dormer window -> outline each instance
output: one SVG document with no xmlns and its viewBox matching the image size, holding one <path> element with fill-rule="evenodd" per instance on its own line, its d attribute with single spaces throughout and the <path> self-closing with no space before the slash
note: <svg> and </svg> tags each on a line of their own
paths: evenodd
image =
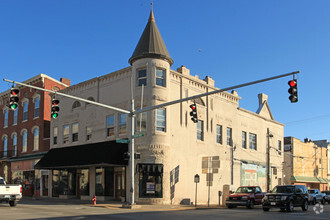
<svg viewBox="0 0 330 220">
<path fill-rule="evenodd" d="M 137 82 L 138 86 L 142 86 L 142 85 L 146 86 L 147 84 L 147 73 L 146 69 L 140 69 L 142 70 L 138 70 L 137 73 Z"/>
</svg>

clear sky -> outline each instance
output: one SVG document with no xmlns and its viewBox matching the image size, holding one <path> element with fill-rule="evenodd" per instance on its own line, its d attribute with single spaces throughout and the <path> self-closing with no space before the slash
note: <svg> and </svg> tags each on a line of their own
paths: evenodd
<svg viewBox="0 0 330 220">
<path fill-rule="evenodd" d="M 275 120 L 285 124 L 285 136 L 292 136 L 302 140 L 307 137 L 313 140 L 330 139 L 330 100 L 328 87 L 330 80 L 330 0 L 324 0 L 206 0 L 154 0 L 154 12 L 157 25 L 174 63 L 171 68 L 175 70 L 183 64 L 190 69 L 192 75 L 198 75 L 203 79 L 208 75 L 215 80 L 216 87 L 222 88 L 299 70 L 302 72 L 296 76 L 298 80 L 298 103 L 290 104 L 287 81 L 293 77 L 282 78 L 236 90 L 241 97 L 240 107 L 256 112 L 258 105 L 257 93 L 266 93 L 269 97 L 268 102 Z M 62 77 L 71 79 L 74 84 L 130 66 L 128 62 L 147 23 L 150 10 L 150 0 L 10 0 L 0 0 L 0 77 L 0 92 L 10 89 L 10 85 L 1 78 L 24 81 L 42 72 L 58 80 Z"/>
</svg>

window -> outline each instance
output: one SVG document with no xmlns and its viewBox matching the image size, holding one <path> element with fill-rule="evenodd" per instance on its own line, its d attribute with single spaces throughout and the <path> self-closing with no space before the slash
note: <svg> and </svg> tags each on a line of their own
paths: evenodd
<svg viewBox="0 0 330 220">
<path fill-rule="evenodd" d="M 216 125 L 216 143 L 222 144 L 222 126 L 220 125 Z"/>
<path fill-rule="evenodd" d="M 8 127 L 8 110 L 6 110 L 8 109 L 4 110 L 4 127 Z"/>
<path fill-rule="evenodd" d="M 17 125 L 18 111 L 18 107 L 13 113 L 13 125 Z"/>
<path fill-rule="evenodd" d="M 279 139 L 278 144 L 278 154 L 281 155 L 282 153 L 282 143 Z"/>
<path fill-rule="evenodd" d="M 25 129 L 22 134 L 22 139 L 23 137 L 22 143 L 23 141 L 22 148 L 22 152 L 26 152 L 27 150 L 27 132 Z"/>
<path fill-rule="evenodd" d="M 23 104 L 23 121 L 29 120 L 28 119 L 28 101 L 25 101 Z"/>
<path fill-rule="evenodd" d="M 92 97 L 88 97 L 87 100 L 95 102 L 95 99 Z M 86 106 L 90 104 L 90 103 L 85 102 L 87 103 L 85 104 Z"/>
<path fill-rule="evenodd" d="M 139 197 L 144 198 L 148 197 L 155 198 L 162 198 L 162 189 L 163 165 L 161 164 L 138 164 L 139 176 Z"/>
<path fill-rule="evenodd" d="M 39 98 L 35 98 L 34 103 L 34 118 L 35 118 L 39 117 L 39 113 L 40 99 Z"/>
<path fill-rule="evenodd" d="M 257 141 L 256 134 L 250 133 L 249 134 L 249 148 L 255 150 L 257 150 Z"/>
<path fill-rule="evenodd" d="M 53 144 L 56 145 L 57 144 L 58 132 L 58 128 L 56 127 L 54 127 L 53 132 Z"/>
<path fill-rule="evenodd" d="M 125 134 L 126 132 L 127 116 L 127 114 L 119 114 L 118 126 L 119 128 L 119 134 Z"/>
<path fill-rule="evenodd" d="M 33 150 L 35 151 L 39 149 L 39 128 L 35 128 L 33 131 L 34 139 Z"/>
<path fill-rule="evenodd" d="M 3 157 L 7 157 L 8 143 L 8 137 L 6 136 L 4 136 L 3 141 L 4 152 L 3 153 Z"/>
<path fill-rule="evenodd" d="M 72 142 L 77 142 L 78 140 L 78 135 L 79 125 L 78 123 L 74 123 L 73 125 L 72 123 Z"/>
<path fill-rule="evenodd" d="M 156 85 L 165 87 L 165 78 L 166 70 L 160 69 L 156 69 Z"/>
<path fill-rule="evenodd" d="M 232 128 L 229 128 L 228 126 L 227 131 L 227 145 L 232 146 L 233 146 L 232 139 Z"/>
<path fill-rule="evenodd" d="M 86 127 L 86 139 L 87 141 L 92 139 L 92 128 L 90 127 Z"/>
<path fill-rule="evenodd" d="M 15 132 L 12 137 L 12 142 L 14 151 L 13 154 L 14 157 L 17 156 L 17 135 Z"/>
<path fill-rule="evenodd" d="M 63 128 L 63 143 L 66 144 L 64 143 L 69 143 L 69 125 L 64 125 Z"/>
<path fill-rule="evenodd" d="M 247 146 L 247 133 L 244 131 L 242 131 L 242 148 L 245 148 L 246 150 Z"/>
<path fill-rule="evenodd" d="M 107 116 L 106 120 L 107 132 L 107 136 L 114 136 L 114 122 L 115 118 L 114 120 L 114 115 L 109 115 L 111 116 Z"/>
<path fill-rule="evenodd" d="M 72 110 L 73 109 L 80 107 L 81 105 L 79 101 L 75 101 L 72 106 Z"/>
<path fill-rule="evenodd" d="M 166 132 L 166 109 L 162 108 L 160 109 L 156 109 L 156 131 L 159 131 Z"/>
<path fill-rule="evenodd" d="M 138 86 L 142 86 L 142 85 L 146 86 L 147 84 L 147 73 L 146 69 L 141 69 L 143 70 L 138 70 L 137 75 Z"/>
<path fill-rule="evenodd" d="M 202 142 L 204 139 L 204 133 L 203 131 L 204 125 L 202 120 L 198 120 L 197 125 L 197 140 L 201 140 Z"/>
<path fill-rule="evenodd" d="M 138 114 L 137 113 L 137 118 L 136 123 L 137 121 L 136 130 L 139 131 L 146 131 L 146 124 L 147 116 L 147 112 L 143 112 Z"/>
<path fill-rule="evenodd" d="M 123 174 L 124 170 L 119 170 L 121 171 L 115 170 L 117 171 L 114 170 L 119 168 L 109 167 L 96 167 L 95 172 L 95 195 L 98 196 L 114 196 L 114 191 L 116 188 L 116 193 L 119 193 L 118 197 L 123 196 L 122 193 L 125 192 L 125 175 Z"/>
</svg>

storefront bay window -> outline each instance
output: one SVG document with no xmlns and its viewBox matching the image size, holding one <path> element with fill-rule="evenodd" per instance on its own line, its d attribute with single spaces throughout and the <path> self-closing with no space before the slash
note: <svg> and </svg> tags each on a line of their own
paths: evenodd
<svg viewBox="0 0 330 220">
<path fill-rule="evenodd" d="M 80 195 L 85 196 L 89 196 L 89 169 L 82 169 L 80 175 L 79 181 L 79 185 Z"/>
<path fill-rule="evenodd" d="M 53 197 L 57 197 L 60 195 L 76 195 L 76 170 L 53 170 L 53 177 L 52 184 L 53 188 L 52 195 Z"/>
<path fill-rule="evenodd" d="M 162 193 L 163 165 L 161 164 L 138 164 L 139 174 L 139 197 L 142 198 L 161 198 L 163 197 Z"/>
<path fill-rule="evenodd" d="M 114 196 L 114 168 L 112 167 L 98 167 L 100 168 L 96 168 L 95 191 L 96 196 Z"/>
</svg>

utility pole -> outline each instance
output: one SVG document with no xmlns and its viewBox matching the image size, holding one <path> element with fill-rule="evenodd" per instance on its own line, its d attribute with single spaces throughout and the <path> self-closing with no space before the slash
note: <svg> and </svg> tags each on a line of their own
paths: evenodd
<svg viewBox="0 0 330 220">
<path fill-rule="evenodd" d="M 270 190 L 270 182 L 271 184 L 270 173 L 271 168 L 270 165 L 270 138 L 274 137 L 273 136 L 270 132 L 269 128 L 267 128 L 267 144 L 266 153 L 267 157 L 266 162 L 266 168 L 267 176 L 266 174 L 267 179 L 266 177 L 267 183 L 267 192 L 271 191 Z"/>
</svg>

